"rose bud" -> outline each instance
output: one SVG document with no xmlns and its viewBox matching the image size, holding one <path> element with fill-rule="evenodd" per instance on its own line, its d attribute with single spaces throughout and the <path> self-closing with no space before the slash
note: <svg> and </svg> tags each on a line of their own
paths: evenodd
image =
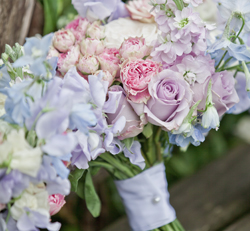
<svg viewBox="0 0 250 231">
<path fill-rule="evenodd" d="M 68 30 L 63 29 L 56 32 L 55 33 L 53 39 L 53 46 L 58 50 L 61 52 L 66 52 L 74 45 L 75 41 L 75 37 L 73 33 L 69 30 Z"/>
<path fill-rule="evenodd" d="M 97 55 L 101 54 L 104 50 L 105 46 L 105 44 L 103 40 L 99 40 L 90 38 L 86 38 L 85 40 L 84 38 L 80 44 L 81 53 L 84 55 Z"/>
<path fill-rule="evenodd" d="M 81 42 L 84 37 L 85 39 L 85 36 L 89 22 L 86 18 L 78 17 L 78 18 L 69 23 L 65 28 L 66 29 L 70 30 L 74 35 L 75 37 L 77 42 Z"/>
<path fill-rule="evenodd" d="M 104 39 L 105 37 L 105 27 L 100 25 L 100 22 L 96 21 L 95 22 L 89 25 L 87 30 L 86 33 L 86 37 L 89 37 L 95 39 Z"/>
<path fill-rule="evenodd" d="M 150 55 L 151 51 L 152 48 L 146 45 L 145 40 L 145 39 L 141 37 L 141 38 L 138 37 L 134 38 L 130 37 L 123 42 L 120 48 L 120 56 L 125 59 L 127 59 L 130 57 L 135 57 L 139 59 Z"/>
<path fill-rule="evenodd" d="M 120 59 L 118 58 L 119 52 L 119 50 L 115 48 L 106 48 L 103 53 L 98 56 L 98 60 L 99 60 L 101 66 L 101 70 L 105 71 L 109 71 L 113 77 L 118 77 L 120 73 L 120 68 L 119 63 L 120 65 Z"/>
<path fill-rule="evenodd" d="M 64 196 L 60 194 L 53 194 L 55 195 L 50 195 L 48 199 L 49 200 L 49 204 L 50 208 L 49 212 L 51 216 L 54 215 L 60 211 L 60 210 L 66 202 L 64 199 Z"/>
<path fill-rule="evenodd" d="M 136 103 L 146 103 L 150 96 L 148 89 L 148 85 L 151 80 L 157 73 L 161 71 L 161 69 L 160 64 L 149 59 L 144 60 L 142 59 L 131 58 L 124 61 L 121 66 L 121 70 L 120 75 L 121 81 L 123 84 L 124 89 L 127 93 L 130 100 Z"/>
<path fill-rule="evenodd" d="M 107 120 L 108 124 L 114 124 L 120 117 L 124 116 L 126 119 L 126 123 L 124 129 L 120 132 L 120 136 L 117 137 L 121 140 L 128 138 L 137 136 L 138 134 L 142 132 L 144 125 L 143 121 L 141 119 L 135 112 L 130 104 L 127 100 L 126 94 L 122 87 L 117 85 L 116 85 L 109 87 L 109 94 L 112 92 L 121 92 L 121 96 L 116 112 L 112 114 L 111 113 L 107 113 Z"/>
<path fill-rule="evenodd" d="M 51 45 L 46 59 L 49 59 L 53 57 L 59 57 L 59 55 L 60 53 L 52 46 Z"/>
<path fill-rule="evenodd" d="M 105 71 L 99 70 L 94 74 L 97 75 L 101 72 L 104 74 L 102 80 L 105 81 L 109 82 L 109 88 L 111 86 L 114 81 L 115 77 L 114 79 L 114 76 L 111 75 L 109 71 Z"/>
<path fill-rule="evenodd" d="M 77 65 L 77 69 L 85 75 L 87 73 L 89 73 L 93 74 L 97 71 L 99 67 L 99 63 L 96 57 L 94 56 L 82 56 L 82 58 L 81 56 Z"/>
<path fill-rule="evenodd" d="M 70 50 L 66 53 L 62 53 L 59 55 L 58 64 L 58 71 L 63 75 L 67 74 L 66 73 L 69 69 L 77 64 L 80 54 L 80 50 L 78 45 L 70 48 Z"/>
</svg>

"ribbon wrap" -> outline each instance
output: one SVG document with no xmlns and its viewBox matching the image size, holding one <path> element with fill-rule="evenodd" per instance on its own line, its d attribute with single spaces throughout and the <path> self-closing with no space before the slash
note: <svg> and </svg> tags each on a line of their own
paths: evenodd
<svg viewBox="0 0 250 231">
<path fill-rule="evenodd" d="M 125 180 L 115 181 L 116 186 L 124 204 L 129 221 L 131 227 L 133 231 L 146 231 L 158 228 L 169 223 L 173 222 L 176 218 L 176 214 L 174 208 L 170 205 L 169 200 L 169 193 L 167 187 L 168 186 L 165 173 L 165 167 L 163 163 L 160 164 L 146 170 L 134 177 Z"/>
</svg>

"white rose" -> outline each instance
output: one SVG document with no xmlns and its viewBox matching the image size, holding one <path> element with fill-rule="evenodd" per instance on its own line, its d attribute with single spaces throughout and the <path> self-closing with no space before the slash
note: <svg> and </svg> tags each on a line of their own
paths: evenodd
<svg viewBox="0 0 250 231">
<path fill-rule="evenodd" d="M 33 177 L 36 177 L 38 171 L 40 167 L 42 160 L 42 150 L 38 147 L 35 148 L 31 147 L 25 139 L 25 135 L 24 130 L 13 130 L 7 135 L 7 139 L 0 145 L 0 165 L 5 163 L 11 160 L 10 164 L 9 164 L 11 169 L 16 169 L 23 173 L 24 173 Z"/>
<path fill-rule="evenodd" d="M 36 185 L 34 185 L 30 183 L 29 188 L 28 188 L 22 193 L 21 198 L 17 200 L 11 208 L 11 214 L 14 219 L 17 220 L 20 218 L 25 211 L 24 208 L 26 207 L 34 211 L 36 211 L 45 216 L 49 217 L 49 207 L 48 198 L 49 196 L 45 186 L 43 183 Z"/>
<path fill-rule="evenodd" d="M 141 37 L 145 38 L 146 42 L 146 45 L 151 45 L 152 41 L 157 39 L 157 36 L 159 32 L 156 23 L 144 23 L 132 20 L 128 18 L 121 18 L 117 20 L 115 20 L 105 25 L 105 36 L 106 46 L 109 48 L 115 48 L 119 49 L 124 39 L 128 39 L 130 37 Z"/>
</svg>

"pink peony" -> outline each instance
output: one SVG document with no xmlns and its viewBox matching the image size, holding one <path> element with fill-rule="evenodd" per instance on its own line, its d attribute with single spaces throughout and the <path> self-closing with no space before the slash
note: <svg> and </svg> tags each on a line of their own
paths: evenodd
<svg viewBox="0 0 250 231">
<path fill-rule="evenodd" d="M 85 38 L 87 39 L 83 39 L 80 45 L 81 53 L 84 55 L 97 55 L 101 54 L 104 50 L 105 48 L 105 44 L 103 40 L 99 40 L 90 38 Z"/>
<path fill-rule="evenodd" d="M 98 59 L 100 63 L 101 69 L 101 70 L 105 71 L 109 71 L 112 75 L 112 76 L 116 77 L 116 76 L 118 77 L 120 73 L 120 68 L 119 63 L 120 65 L 120 59 L 118 58 L 119 52 L 119 50 L 115 48 L 106 48 L 103 53 L 98 56 Z"/>
<path fill-rule="evenodd" d="M 119 137 L 117 137 L 121 140 L 128 138 L 137 136 L 138 134 L 142 132 L 144 124 L 143 122 L 133 109 L 127 99 L 126 94 L 122 87 L 117 85 L 115 85 L 111 87 L 110 86 L 109 91 L 114 92 L 121 92 L 121 96 L 116 112 L 112 114 L 110 113 L 107 114 L 107 120 L 108 124 L 114 124 L 117 120 L 123 116 L 126 118 L 126 123 L 124 128 L 121 132 Z"/>
<path fill-rule="evenodd" d="M 233 76 L 233 73 L 226 71 L 222 71 L 224 72 L 219 72 L 215 73 L 212 77 L 212 98 L 214 105 L 218 112 L 219 116 L 221 116 L 229 109 L 239 102 L 239 98 L 235 89 L 235 80 Z"/>
<path fill-rule="evenodd" d="M 188 83 L 185 81 L 180 73 L 169 70 L 164 70 L 154 77 L 149 84 L 148 89 L 151 97 L 144 108 L 144 112 L 148 121 L 154 125 L 162 127 L 162 129 L 166 131 L 170 131 L 174 129 L 178 130 L 189 111 L 192 104 L 193 97 L 193 93 Z"/>
<path fill-rule="evenodd" d="M 84 37 L 85 39 L 85 36 L 89 22 L 86 18 L 78 17 L 78 18 L 69 23 L 66 27 L 66 29 L 70 30 L 74 35 L 76 39 L 77 42 L 81 42 Z"/>
<path fill-rule="evenodd" d="M 99 70 L 95 73 L 96 76 L 101 72 L 104 74 L 102 80 L 105 81 L 109 82 L 109 88 L 111 86 L 114 81 L 115 77 L 114 79 L 114 76 L 111 75 L 109 71 L 105 71 Z"/>
<path fill-rule="evenodd" d="M 93 22 L 95 23 L 89 24 L 88 28 L 86 32 L 86 36 L 94 39 L 104 39 L 105 37 L 105 27 L 100 25 L 100 22 L 98 21 Z"/>
<path fill-rule="evenodd" d="M 141 38 L 138 37 L 134 38 L 130 37 L 123 42 L 120 48 L 120 56 L 125 59 L 130 58 L 128 57 L 142 58 L 146 56 L 149 56 L 152 48 L 150 47 L 145 44 L 145 39 L 141 37 Z"/>
<path fill-rule="evenodd" d="M 53 57 L 59 57 L 59 53 L 60 54 L 53 46 L 50 46 L 50 48 L 48 54 L 46 58 L 49 59 Z"/>
<path fill-rule="evenodd" d="M 64 199 L 64 196 L 60 194 L 53 194 L 55 195 L 50 195 L 48 199 L 50 208 L 50 212 L 49 210 L 51 216 L 54 215 L 60 211 L 60 210 L 66 202 Z"/>
<path fill-rule="evenodd" d="M 144 60 L 140 59 L 132 58 L 123 62 L 121 66 L 121 74 L 120 78 L 124 88 L 127 93 L 130 100 L 136 103 L 142 103 L 143 101 L 145 104 L 150 97 L 150 95 L 148 91 L 148 85 L 154 75 L 155 76 L 161 69 L 160 64 L 148 59 Z"/>
<path fill-rule="evenodd" d="M 80 50 L 78 45 L 70 48 L 70 50 L 66 53 L 62 53 L 59 55 L 58 64 L 58 71 L 63 75 L 65 75 L 69 69 L 77 64 L 80 54 Z"/>
<path fill-rule="evenodd" d="M 94 56 L 82 56 L 79 60 L 78 65 L 77 63 L 77 68 L 82 74 L 86 75 L 87 73 L 91 74 L 89 73 L 93 74 L 97 71 L 99 67 L 99 63 L 96 57 Z"/>
<path fill-rule="evenodd" d="M 53 39 L 53 45 L 58 51 L 62 52 L 66 52 L 74 45 L 75 41 L 75 37 L 73 33 L 69 30 L 68 30 L 63 29 L 56 32 L 55 33 Z"/>
<path fill-rule="evenodd" d="M 153 7 L 147 3 L 149 3 L 149 0 L 138 0 L 136 1 L 129 1 L 126 5 L 126 7 L 128 10 L 132 19 L 137 20 L 144 23 L 151 23 L 155 22 L 154 17 L 153 11 L 151 14 L 150 12 Z"/>
</svg>

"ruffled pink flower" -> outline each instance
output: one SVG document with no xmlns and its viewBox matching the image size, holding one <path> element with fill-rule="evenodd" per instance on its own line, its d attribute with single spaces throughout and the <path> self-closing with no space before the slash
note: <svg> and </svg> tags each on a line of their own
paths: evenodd
<svg viewBox="0 0 250 231">
<path fill-rule="evenodd" d="M 239 102 L 239 98 L 235 89 L 235 80 L 232 72 L 224 71 L 223 72 L 219 72 L 215 73 L 212 77 L 212 98 L 214 105 L 218 112 L 219 116 L 221 116 L 229 109 Z"/>
<path fill-rule="evenodd" d="M 82 58 L 81 56 L 77 65 L 77 69 L 85 75 L 88 74 L 93 74 L 97 71 L 99 67 L 99 63 L 96 57 L 94 56 L 82 56 Z"/>
<path fill-rule="evenodd" d="M 53 45 L 58 51 L 62 52 L 66 52 L 74 45 L 75 41 L 75 37 L 73 33 L 69 30 L 68 30 L 63 29 L 56 32 L 55 33 L 53 39 Z"/>
<path fill-rule="evenodd" d="M 130 37 L 123 42 L 120 48 L 120 56 L 125 59 L 132 57 L 138 58 L 138 59 L 142 58 L 146 56 L 149 56 L 151 51 L 152 47 L 147 46 L 145 42 L 145 39 L 141 37 L 141 38 L 138 37 L 134 38 Z"/>
<path fill-rule="evenodd" d="M 157 73 L 161 71 L 161 68 L 159 63 L 153 61 L 148 59 L 144 60 L 140 59 L 132 58 L 123 62 L 121 66 L 121 71 L 120 78 L 124 88 L 127 93 L 130 100 L 136 103 L 141 103 L 144 102 L 145 104 L 150 97 L 150 95 L 148 91 L 148 85 L 151 80 Z"/>
<path fill-rule="evenodd" d="M 105 44 L 103 40 L 99 40 L 90 38 L 86 38 L 85 40 L 84 38 L 80 44 L 81 53 L 84 55 L 97 55 L 101 54 L 104 50 L 105 48 Z"/>
<path fill-rule="evenodd" d="M 59 55 L 58 64 L 58 71 L 63 75 L 65 75 L 70 68 L 74 66 L 78 63 L 78 60 L 80 56 L 80 50 L 78 45 L 70 48 L 70 50 L 66 53 L 62 53 Z"/>
<path fill-rule="evenodd" d="M 87 31 L 86 32 L 86 36 L 94 39 L 104 39 L 105 37 L 105 27 L 100 25 L 100 22 L 99 21 L 95 21 L 94 23 L 88 25 Z"/>
<path fill-rule="evenodd" d="M 162 127 L 164 131 L 178 130 L 189 111 L 192 104 L 193 98 L 193 94 L 188 83 L 185 81 L 180 73 L 169 70 L 163 70 L 151 80 L 148 87 L 151 97 L 144 108 L 144 112 L 148 121 L 153 124 Z"/>
<path fill-rule="evenodd" d="M 109 71 L 110 72 L 112 76 L 117 77 L 120 75 L 120 68 L 119 63 L 120 65 L 120 59 L 118 58 L 119 52 L 119 50 L 115 48 L 106 48 L 103 53 L 98 56 L 98 59 L 100 63 L 101 69 L 101 70 L 105 71 Z"/>
<path fill-rule="evenodd" d="M 103 74 L 102 80 L 105 81 L 109 82 L 109 88 L 111 86 L 114 81 L 115 77 L 114 79 L 114 75 L 113 77 L 109 71 L 98 70 L 94 75 L 96 75 L 97 76 L 101 71 Z"/>
<path fill-rule="evenodd" d="M 150 10 L 152 9 L 152 5 L 149 5 L 148 2 L 150 1 L 146 0 L 139 0 L 135 1 L 130 1 L 125 5 L 129 12 L 132 19 L 137 20 L 144 23 L 152 23 L 155 21 L 154 18 L 154 13 L 152 12 L 151 14 Z"/>
<path fill-rule="evenodd" d="M 59 55 L 60 53 L 52 46 L 51 45 L 47 56 L 46 59 L 49 59 L 53 57 L 59 57 Z"/>
<path fill-rule="evenodd" d="M 84 37 L 85 39 L 85 36 L 89 22 L 86 18 L 78 17 L 78 18 L 69 23 L 65 28 L 70 30 L 74 35 L 76 39 L 77 42 L 81 42 Z"/>
<path fill-rule="evenodd" d="M 66 202 L 64 199 L 64 196 L 60 194 L 53 194 L 55 195 L 50 195 L 48 199 L 50 208 L 50 212 L 49 210 L 51 216 L 54 215 L 60 211 L 60 210 Z"/>
<path fill-rule="evenodd" d="M 107 120 L 108 124 L 114 124 L 119 119 L 123 116 L 125 117 L 126 121 L 126 122 L 125 126 L 121 132 L 119 137 L 117 137 L 121 140 L 128 138 L 137 136 L 137 135 L 143 131 L 144 124 L 145 124 L 143 120 L 137 115 L 130 104 L 127 99 L 126 94 L 122 87 L 117 85 L 115 85 L 111 87 L 110 86 L 109 91 L 114 92 L 121 92 L 121 96 L 117 109 L 115 113 L 108 113 L 107 116 Z"/>
</svg>

